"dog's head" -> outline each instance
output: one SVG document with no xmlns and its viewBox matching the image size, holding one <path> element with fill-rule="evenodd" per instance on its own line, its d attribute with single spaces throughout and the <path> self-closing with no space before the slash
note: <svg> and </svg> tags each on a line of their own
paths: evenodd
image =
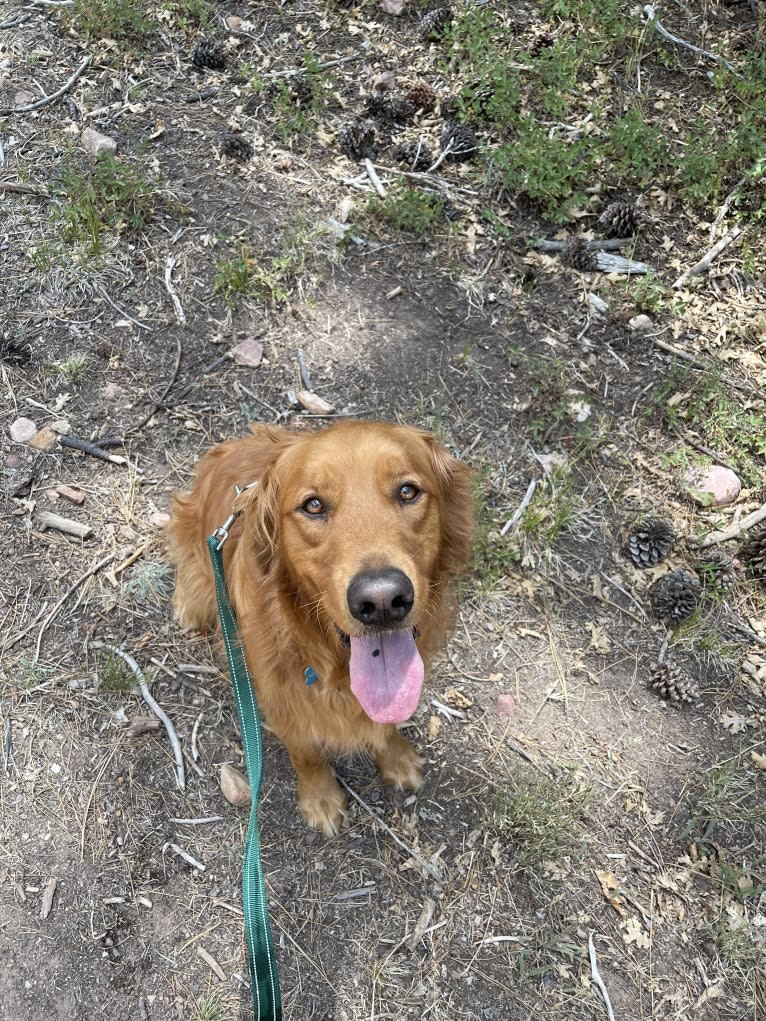
<svg viewBox="0 0 766 1021">
<path fill-rule="evenodd" d="M 473 520 L 472 473 L 430 434 L 410 427 L 353 421 L 340 423 L 317 433 L 296 437 L 275 455 L 249 504 L 246 527 L 247 539 L 268 575 L 282 577 L 295 597 L 326 632 L 332 632 L 351 646 L 351 687 L 370 717 L 381 722 L 405 720 L 414 710 L 422 681 L 422 668 L 414 639 L 440 608 L 446 581 L 468 563 Z M 405 683 L 395 687 L 389 676 L 405 677 Z"/>
</svg>

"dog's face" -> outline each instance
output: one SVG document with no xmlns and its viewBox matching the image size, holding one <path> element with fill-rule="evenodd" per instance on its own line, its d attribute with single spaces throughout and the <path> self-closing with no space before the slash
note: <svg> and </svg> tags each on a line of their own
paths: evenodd
<svg viewBox="0 0 766 1021">
<path fill-rule="evenodd" d="M 351 647 L 351 687 L 370 717 L 384 723 L 406 719 L 414 711 L 422 682 L 422 668 L 413 639 L 428 617 L 433 590 L 467 559 L 471 522 L 470 473 L 428 434 L 408 427 L 355 422 L 341 424 L 317 434 L 301 437 L 281 452 L 263 478 L 253 502 L 258 511 L 253 534 L 272 570 L 283 571 L 303 604 L 309 606 L 325 630 L 334 632 Z M 395 689 L 387 681 L 387 672 L 407 679 Z"/>
</svg>

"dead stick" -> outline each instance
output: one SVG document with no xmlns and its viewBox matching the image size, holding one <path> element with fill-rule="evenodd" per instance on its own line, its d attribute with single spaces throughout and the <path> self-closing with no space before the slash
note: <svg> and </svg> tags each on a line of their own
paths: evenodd
<svg viewBox="0 0 766 1021">
<path fill-rule="evenodd" d="M 738 524 L 732 526 L 728 529 L 711 533 L 702 540 L 699 545 L 701 549 L 738 537 L 744 531 L 746 531 L 766 518 L 766 502 L 758 509 L 740 520 Z"/>
<path fill-rule="evenodd" d="M 181 746 L 174 727 L 168 716 L 152 696 L 144 675 L 136 661 L 130 654 L 115 646 L 100 642 L 93 642 L 91 647 L 105 649 L 122 658 L 131 670 L 138 683 L 144 700 L 163 724 L 168 734 L 174 754 L 176 765 L 177 784 L 180 789 L 185 789 L 185 770 Z"/>
<path fill-rule="evenodd" d="M 60 444 L 65 447 L 75 449 L 94 457 L 112 463 L 120 465 L 129 465 L 129 461 L 124 456 L 111 454 L 96 444 L 70 435 L 62 435 L 59 439 Z"/>
<path fill-rule="evenodd" d="M 55 605 L 44 621 L 42 625 L 37 639 L 33 663 L 37 663 L 39 657 L 41 644 L 44 633 L 58 612 L 64 604 L 79 587 L 85 581 L 99 571 L 114 558 L 114 553 L 108 555 L 78 578 Z"/>
<path fill-rule="evenodd" d="M 130 427 L 125 433 L 128 434 L 141 430 L 150 421 L 153 416 L 163 405 L 169 393 L 176 381 L 180 367 L 183 349 L 180 332 L 176 340 L 176 357 L 172 374 L 158 401 L 156 401 L 151 409 L 140 422 Z"/>
<path fill-rule="evenodd" d="M 187 322 L 180 299 L 176 290 L 172 283 L 172 273 L 177 261 L 174 257 L 168 257 L 166 264 L 164 279 L 166 288 L 172 300 L 176 314 L 177 321 L 181 326 L 185 326 Z"/>
<path fill-rule="evenodd" d="M 742 77 L 736 70 L 733 65 L 717 54 L 707 51 L 676 36 L 671 33 L 662 25 L 657 16 L 653 6 L 648 4 L 643 7 L 643 12 L 647 19 L 652 22 L 656 30 L 663 38 L 677 46 L 706 57 L 718 63 L 722 64 L 737 77 Z"/>
<path fill-rule="evenodd" d="M 0 191 L 35 195 L 39 197 L 49 197 L 49 192 L 45 189 L 39 186 L 26 185 L 19 182 L 5 181 L 0 182 Z"/>
<path fill-rule="evenodd" d="M 531 501 L 538 483 L 538 479 L 534 478 L 530 481 L 524 497 L 519 506 L 510 519 L 505 523 L 500 531 L 500 536 L 505 536 L 521 518 Z"/>
<path fill-rule="evenodd" d="M 82 539 L 86 538 L 91 532 L 91 526 L 69 519 L 48 511 L 40 511 L 37 517 L 37 521 L 43 530 L 50 528 Z"/>
<path fill-rule="evenodd" d="M 682 274 L 672 285 L 675 289 L 684 285 L 689 278 L 706 273 L 710 268 L 714 260 L 742 233 L 742 229 L 739 225 L 735 225 L 732 229 L 717 242 L 705 255 L 700 261 Z"/>
<path fill-rule="evenodd" d="M 591 968 L 591 977 L 594 983 L 598 988 L 604 1000 L 609 1021 L 616 1021 L 607 988 L 601 976 L 597 965 L 595 948 L 592 931 L 588 937 L 588 945 Z"/>
<path fill-rule="evenodd" d="M 0 111 L 0 116 L 7 116 L 16 113 L 24 113 L 37 110 L 59 98 L 69 91 L 72 86 L 91 62 L 91 56 L 87 55 L 83 60 L 76 70 L 63 86 L 54 93 L 45 97 L 33 103 L 18 107 L 12 107 Z"/>
<path fill-rule="evenodd" d="M 405 843 L 349 785 L 342 776 L 336 773 L 336 778 L 349 794 L 355 799 L 380 827 L 384 829 L 397 845 L 406 851 L 413 859 L 417 861 L 424 870 L 441 885 L 444 885 L 444 880 L 436 869 Z"/>
</svg>

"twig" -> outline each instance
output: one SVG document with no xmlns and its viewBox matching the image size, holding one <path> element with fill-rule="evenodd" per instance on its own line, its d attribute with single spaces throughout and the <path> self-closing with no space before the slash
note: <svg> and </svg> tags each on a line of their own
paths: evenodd
<svg viewBox="0 0 766 1021">
<path fill-rule="evenodd" d="M 397 845 L 407 852 L 424 870 L 441 885 L 444 885 L 444 880 L 436 869 L 405 843 L 348 784 L 343 777 L 336 772 L 336 777 L 341 785 L 362 807 L 380 827 L 384 829 Z"/>
<path fill-rule="evenodd" d="M 171 817 L 169 821 L 174 824 L 179 825 L 198 825 L 209 824 L 219 822 L 224 820 L 224 817 L 220 816 L 211 816 L 213 817 L 193 818 L 175 818 Z"/>
<path fill-rule="evenodd" d="M 627 591 L 617 583 L 614 579 L 602 572 L 598 572 L 600 576 L 636 606 L 641 616 L 640 620 L 646 620 L 647 616 L 645 611 L 639 602 Z M 626 611 L 624 607 L 619 607 L 620 610 L 629 614 L 634 619 L 636 619 L 634 615 Z"/>
<path fill-rule="evenodd" d="M 442 163 L 454 149 L 453 140 L 452 138 L 437 159 L 424 173 L 428 174 L 432 174 L 434 170 L 438 168 Z"/>
<path fill-rule="evenodd" d="M 366 172 L 376 192 L 381 199 L 385 199 L 388 194 L 378 175 L 370 159 L 366 158 L 363 162 Z"/>
<path fill-rule="evenodd" d="M 732 203 L 739 193 L 747 178 L 744 175 L 737 183 L 732 190 L 727 196 L 721 206 L 710 228 L 709 238 L 712 244 L 718 227 L 726 215 Z"/>
<path fill-rule="evenodd" d="M 196 949 L 197 954 L 211 969 L 221 982 L 226 982 L 227 978 L 226 974 L 220 965 L 210 953 L 205 950 L 202 946 L 198 945 Z"/>
<path fill-rule="evenodd" d="M 160 397 L 154 404 L 148 413 L 136 424 L 128 428 L 125 433 L 127 435 L 142 430 L 146 424 L 150 421 L 153 416 L 164 404 L 167 397 L 176 381 L 180 367 L 183 350 L 180 332 L 176 339 L 176 357 L 173 370 L 170 379 L 166 385 Z"/>
<path fill-rule="evenodd" d="M 75 449 L 94 457 L 114 464 L 130 466 L 139 471 L 136 467 L 131 465 L 127 458 L 121 455 L 111 454 L 98 445 L 71 435 L 61 435 L 58 440 L 62 446 Z"/>
<path fill-rule="evenodd" d="M 586 249 L 590 251 L 617 251 L 635 242 L 635 238 L 613 238 L 611 239 L 602 239 L 587 241 L 585 243 Z M 531 247 L 537 250 L 545 252 L 562 252 L 566 247 L 568 242 L 564 241 L 550 240 L 540 240 L 532 243 Z"/>
<path fill-rule="evenodd" d="M 69 91 L 72 86 L 84 71 L 91 61 L 91 56 L 87 55 L 82 61 L 76 70 L 73 74 L 62 87 L 52 94 L 45 96 L 40 100 L 33 103 L 18 107 L 12 107 L 0 111 L 0 116 L 7 116 L 16 113 L 24 113 L 34 111 L 56 100 Z"/>
<path fill-rule="evenodd" d="M 691 51 L 698 54 L 706 57 L 714 62 L 722 64 L 737 77 L 742 78 L 733 65 L 717 54 L 700 48 L 670 33 L 661 23 L 657 17 L 653 6 L 646 4 L 643 9 L 643 13 L 662 37 L 673 44 Z"/>
<path fill-rule="evenodd" d="M 500 536 L 505 536 L 518 522 L 531 501 L 539 480 L 534 477 L 530 482 L 521 503 L 510 519 L 504 524 L 500 531 Z"/>
<path fill-rule="evenodd" d="M 131 670 L 138 683 L 144 700 L 163 724 L 168 734 L 174 754 L 176 765 L 177 784 L 180 789 L 185 789 L 185 770 L 181 746 L 175 730 L 169 718 L 152 696 L 142 671 L 133 657 L 122 649 L 107 643 L 99 642 L 93 642 L 91 647 L 105 649 L 122 658 Z"/>
<path fill-rule="evenodd" d="M 175 257 L 170 256 L 167 260 L 165 269 L 164 280 L 166 288 L 172 300 L 176 314 L 177 321 L 181 326 L 185 326 L 187 322 L 186 317 L 176 290 L 172 283 L 172 273 L 176 263 Z"/>
<path fill-rule="evenodd" d="M 710 268 L 713 262 L 734 240 L 742 234 L 742 229 L 739 225 L 735 225 L 732 229 L 717 242 L 704 256 L 699 262 L 686 271 L 671 285 L 675 288 L 683 286 L 690 277 L 701 275 L 707 272 Z"/>
<path fill-rule="evenodd" d="M 27 185 L 19 182 L 9 181 L 0 182 L 0 192 L 8 192 L 28 194 L 34 195 L 40 197 L 49 197 L 49 191 L 41 186 Z"/>
<path fill-rule="evenodd" d="M 97 285 L 96 289 L 115 311 L 137 327 L 148 332 L 153 332 L 153 327 L 142 323 L 121 308 L 112 300 L 103 287 Z"/>
<path fill-rule="evenodd" d="M 737 537 L 744 531 L 746 531 L 766 518 L 766 502 L 760 508 L 740 520 L 737 524 L 732 526 L 728 529 L 711 533 L 703 540 L 699 544 L 699 548 L 705 548 Z"/>
<path fill-rule="evenodd" d="M 588 938 L 589 955 L 591 967 L 591 978 L 600 991 L 605 1003 L 609 1021 L 615 1021 L 615 1018 L 607 988 L 599 972 L 596 959 L 596 955 L 592 932 L 590 932 Z"/>
<path fill-rule="evenodd" d="M 206 870 L 206 866 L 200 862 L 178 845 L 171 842 L 167 846 L 176 854 L 194 868 L 202 872 Z"/>
<path fill-rule="evenodd" d="M 77 579 L 70 587 L 54 606 L 44 621 L 40 629 L 37 639 L 33 663 L 37 663 L 39 658 L 41 643 L 45 632 L 56 615 L 64 604 L 79 587 L 85 581 L 99 571 L 114 558 L 114 554 L 112 553 L 106 556 Z M 15 639 L 13 645 L 17 639 Z"/>
<path fill-rule="evenodd" d="M 299 368 L 300 381 L 303 388 L 309 391 L 313 390 L 311 378 L 305 358 L 303 350 L 299 348 L 297 351 L 297 357 Z"/>
<path fill-rule="evenodd" d="M 596 251 L 596 267 L 600 272 L 611 273 L 640 274 L 644 274 L 655 271 L 651 265 L 637 260 L 627 259 L 619 255 L 610 253 L 605 251 Z"/>
</svg>

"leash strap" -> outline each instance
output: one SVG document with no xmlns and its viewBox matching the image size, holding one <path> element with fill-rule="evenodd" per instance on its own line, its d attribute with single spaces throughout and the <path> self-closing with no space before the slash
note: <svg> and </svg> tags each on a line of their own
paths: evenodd
<svg viewBox="0 0 766 1021">
<path fill-rule="evenodd" d="M 256 1021 L 282 1021 L 281 996 L 268 909 L 268 902 L 261 860 L 257 810 L 263 771 L 263 752 L 259 710 L 239 638 L 235 617 L 228 596 L 224 577 L 222 545 L 226 535 L 219 530 L 207 539 L 212 564 L 221 626 L 236 704 L 251 795 L 251 809 L 243 858 L 242 885 L 244 923 L 254 1008 Z"/>
</svg>

